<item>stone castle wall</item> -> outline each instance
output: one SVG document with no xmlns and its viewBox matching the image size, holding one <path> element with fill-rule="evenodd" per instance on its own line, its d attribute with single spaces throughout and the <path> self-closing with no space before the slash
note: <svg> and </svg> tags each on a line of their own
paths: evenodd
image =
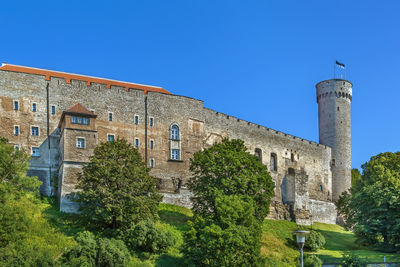
<svg viewBox="0 0 400 267">
<path fill-rule="evenodd" d="M 33 157 L 30 164 L 32 174 L 38 176 L 44 183 L 41 189 L 44 194 L 52 194 L 52 176 L 58 175 L 59 193 L 65 211 L 72 211 L 75 207 L 63 197 L 73 191 L 76 177 L 92 150 L 74 152 L 76 134 L 69 130 L 62 132 L 57 128 L 63 111 L 78 103 L 97 114 L 96 122 L 95 145 L 107 141 L 107 134 L 113 134 L 117 137 L 124 138 L 133 143 L 138 139 L 140 152 L 147 161 L 154 160 L 155 165 L 150 173 L 159 179 L 159 189 L 165 194 L 164 201 L 190 207 L 190 194 L 185 185 L 190 178 L 189 165 L 193 153 L 209 146 L 225 137 L 243 139 L 251 154 L 261 150 L 262 162 L 267 165 L 275 184 L 274 211 L 280 211 L 272 218 L 281 218 L 284 211 L 306 224 L 310 214 L 318 221 L 334 223 L 336 214 L 331 202 L 332 198 L 331 148 L 326 146 L 258 125 L 205 108 L 202 101 L 182 96 L 154 92 L 131 89 L 127 91 L 123 87 L 112 86 L 106 89 L 106 85 L 93 83 L 89 85 L 84 81 L 72 80 L 70 84 L 61 78 L 52 78 L 47 82 L 43 76 L 5 71 L 0 71 L 0 135 L 8 138 L 10 143 L 15 144 L 28 151 L 34 146 L 40 147 L 40 157 Z M 181 137 L 178 143 L 170 139 L 170 127 L 175 124 L 179 126 Z M 181 160 L 172 160 L 170 154 L 171 146 L 180 146 Z M 40 136 L 30 136 L 30 125 L 40 126 Z M 270 160 L 272 152 L 277 158 L 277 170 L 271 170 Z M 13 111 L 13 100 L 19 100 L 21 110 Z M 21 134 L 16 137 L 13 133 L 13 125 L 19 125 Z M 48 115 L 48 108 L 56 105 L 56 115 Z M 32 113 L 31 108 L 33 102 L 37 103 L 38 111 Z M 113 113 L 113 122 L 108 121 L 108 112 Z M 149 126 L 149 117 L 153 118 L 154 126 Z M 139 123 L 135 125 L 134 116 L 139 116 Z M 149 148 L 150 139 L 155 144 L 153 149 Z"/>
</svg>

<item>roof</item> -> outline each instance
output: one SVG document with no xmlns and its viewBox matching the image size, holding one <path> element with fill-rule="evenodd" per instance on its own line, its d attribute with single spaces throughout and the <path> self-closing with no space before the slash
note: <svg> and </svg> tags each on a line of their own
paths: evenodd
<svg viewBox="0 0 400 267">
<path fill-rule="evenodd" d="M 2 63 L 0 70 L 7 71 L 18 72 L 32 74 L 41 75 L 45 76 L 45 80 L 50 80 L 51 77 L 64 78 L 66 81 L 66 83 L 71 83 L 71 80 L 76 80 L 85 81 L 89 87 L 92 83 L 106 84 L 107 88 L 111 88 L 111 86 L 116 86 L 125 87 L 126 91 L 129 91 L 130 88 L 142 90 L 147 94 L 148 91 L 168 94 L 172 94 L 161 87 L 132 83 L 109 79 L 83 75 L 69 73 L 29 67 L 4 63 Z"/>
<path fill-rule="evenodd" d="M 67 110 L 63 112 L 65 112 L 65 113 L 82 114 L 86 115 L 95 116 L 94 112 L 87 109 L 79 103 L 76 104 Z"/>
</svg>

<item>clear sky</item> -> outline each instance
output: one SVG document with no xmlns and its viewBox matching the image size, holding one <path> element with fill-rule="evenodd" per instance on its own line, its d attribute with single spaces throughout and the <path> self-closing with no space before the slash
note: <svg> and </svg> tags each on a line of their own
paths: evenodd
<svg viewBox="0 0 400 267">
<path fill-rule="evenodd" d="M 381 152 L 400 150 L 400 78 L 400 1 L 350 1 L 346 0 L 290 1 L 181 0 L 111 1 L 55 0 L 49 1 L 2 1 L 0 5 L 1 24 L 0 29 L 0 61 L 10 63 L 161 86 L 173 93 L 204 100 L 206 107 L 300 137 L 318 142 L 318 119 L 315 83 L 333 77 L 333 63 L 335 59 L 346 64 L 346 78 L 353 83 L 352 122 L 352 166 L 358 168 L 372 156 Z"/>
</svg>

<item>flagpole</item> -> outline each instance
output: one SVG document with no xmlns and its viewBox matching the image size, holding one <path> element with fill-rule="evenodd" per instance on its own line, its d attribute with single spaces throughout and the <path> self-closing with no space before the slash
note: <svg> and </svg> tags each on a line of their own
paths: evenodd
<svg viewBox="0 0 400 267">
<path fill-rule="evenodd" d="M 334 79 L 336 79 L 336 58 L 333 65 L 334 67 Z"/>
</svg>

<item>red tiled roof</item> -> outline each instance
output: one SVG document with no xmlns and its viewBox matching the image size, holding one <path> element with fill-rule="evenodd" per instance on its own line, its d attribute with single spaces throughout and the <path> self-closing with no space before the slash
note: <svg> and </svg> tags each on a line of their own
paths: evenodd
<svg viewBox="0 0 400 267">
<path fill-rule="evenodd" d="M 94 115 L 94 112 L 88 110 L 83 106 L 79 103 L 76 104 L 64 112 L 73 113 L 83 114 L 90 115 Z"/>
<path fill-rule="evenodd" d="M 88 86 L 92 83 L 106 84 L 108 89 L 112 86 L 118 86 L 125 87 L 126 91 L 129 91 L 129 88 L 143 90 L 146 95 L 148 91 L 155 92 L 170 94 L 172 94 L 161 87 L 125 82 L 114 80 L 89 76 L 68 73 L 48 70 L 36 68 L 22 66 L 3 63 L 0 69 L 6 71 L 19 72 L 40 75 L 44 75 L 46 80 L 50 80 L 51 77 L 64 78 L 66 81 L 66 83 L 71 83 L 71 80 L 75 80 L 86 81 Z"/>
</svg>

